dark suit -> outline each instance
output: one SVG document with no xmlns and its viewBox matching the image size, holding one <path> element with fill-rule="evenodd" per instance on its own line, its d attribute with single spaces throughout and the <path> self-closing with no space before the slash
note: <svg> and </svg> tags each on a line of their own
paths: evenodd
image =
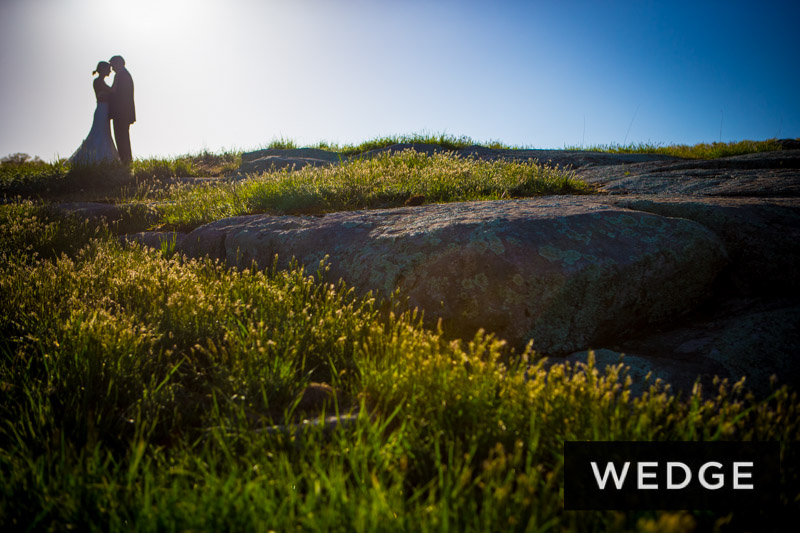
<svg viewBox="0 0 800 533">
<path fill-rule="evenodd" d="M 130 125 L 136 121 L 134 101 L 134 86 L 132 78 L 129 72 L 124 68 L 115 72 L 110 103 L 109 115 L 112 120 L 115 139 L 120 158 L 124 163 L 130 163 L 132 159 L 129 131 Z"/>
</svg>

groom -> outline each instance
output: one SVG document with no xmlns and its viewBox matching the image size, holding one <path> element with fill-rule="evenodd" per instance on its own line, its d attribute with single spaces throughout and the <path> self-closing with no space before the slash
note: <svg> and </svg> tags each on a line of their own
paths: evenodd
<svg viewBox="0 0 800 533">
<path fill-rule="evenodd" d="M 129 130 L 130 125 L 136 121 L 134 102 L 134 87 L 132 77 L 126 68 L 124 59 L 117 55 L 108 60 L 115 73 L 115 77 L 112 86 L 109 115 L 113 122 L 114 135 L 119 155 L 123 163 L 130 164 L 132 159 Z"/>
</svg>

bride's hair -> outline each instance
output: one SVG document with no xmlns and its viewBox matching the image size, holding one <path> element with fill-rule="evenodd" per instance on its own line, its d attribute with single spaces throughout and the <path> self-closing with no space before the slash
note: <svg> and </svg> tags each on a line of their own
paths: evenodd
<svg viewBox="0 0 800 533">
<path fill-rule="evenodd" d="M 96 69 L 92 74 L 94 75 L 98 73 L 101 69 L 105 67 L 105 68 L 110 69 L 110 63 L 109 63 L 105 61 L 99 61 L 97 65 Z"/>
</svg>

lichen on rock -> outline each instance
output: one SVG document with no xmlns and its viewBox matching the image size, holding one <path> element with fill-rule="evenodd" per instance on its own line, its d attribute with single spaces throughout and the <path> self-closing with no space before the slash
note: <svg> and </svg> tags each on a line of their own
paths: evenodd
<svg viewBox="0 0 800 533">
<path fill-rule="evenodd" d="M 431 205 L 382 210 L 334 213 L 321 217 L 301 217 L 257 215 L 219 221 L 197 229 L 181 245 L 190 255 L 217 254 L 232 264 L 248 266 L 253 262 L 266 269 L 276 254 L 285 265 L 292 257 L 311 268 L 328 256 L 330 277 L 343 279 L 361 292 L 373 291 L 384 297 L 398 289 L 411 305 L 423 309 L 431 323 L 441 319 L 445 332 L 454 336 L 472 336 L 479 328 L 494 332 L 520 348 L 532 339 L 537 350 L 556 353 L 575 351 L 590 343 L 687 310 L 704 296 L 727 257 L 719 239 L 700 224 L 606 205 L 589 197 L 552 198 Z M 224 252 L 220 254 L 218 240 L 207 238 L 224 233 Z"/>
</svg>

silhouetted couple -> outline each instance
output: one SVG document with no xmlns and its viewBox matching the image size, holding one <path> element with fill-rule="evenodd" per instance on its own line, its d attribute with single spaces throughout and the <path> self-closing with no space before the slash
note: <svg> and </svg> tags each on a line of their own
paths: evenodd
<svg viewBox="0 0 800 533">
<path fill-rule="evenodd" d="M 76 152 L 70 158 L 70 162 L 89 164 L 111 161 L 120 161 L 127 165 L 132 161 L 132 157 L 129 130 L 131 124 L 135 123 L 134 88 L 132 77 L 126 68 L 124 59 L 118 55 L 111 58 L 109 62 L 101 61 L 94 72 L 97 76 L 93 83 L 97 104 L 91 129 L 87 137 Z M 105 81 L 113 68 L 115 74 L 112 86 L 107 85 Z M 110 121 L 113 121 L 115 145 L 112 139 Z"/>
</svg>

